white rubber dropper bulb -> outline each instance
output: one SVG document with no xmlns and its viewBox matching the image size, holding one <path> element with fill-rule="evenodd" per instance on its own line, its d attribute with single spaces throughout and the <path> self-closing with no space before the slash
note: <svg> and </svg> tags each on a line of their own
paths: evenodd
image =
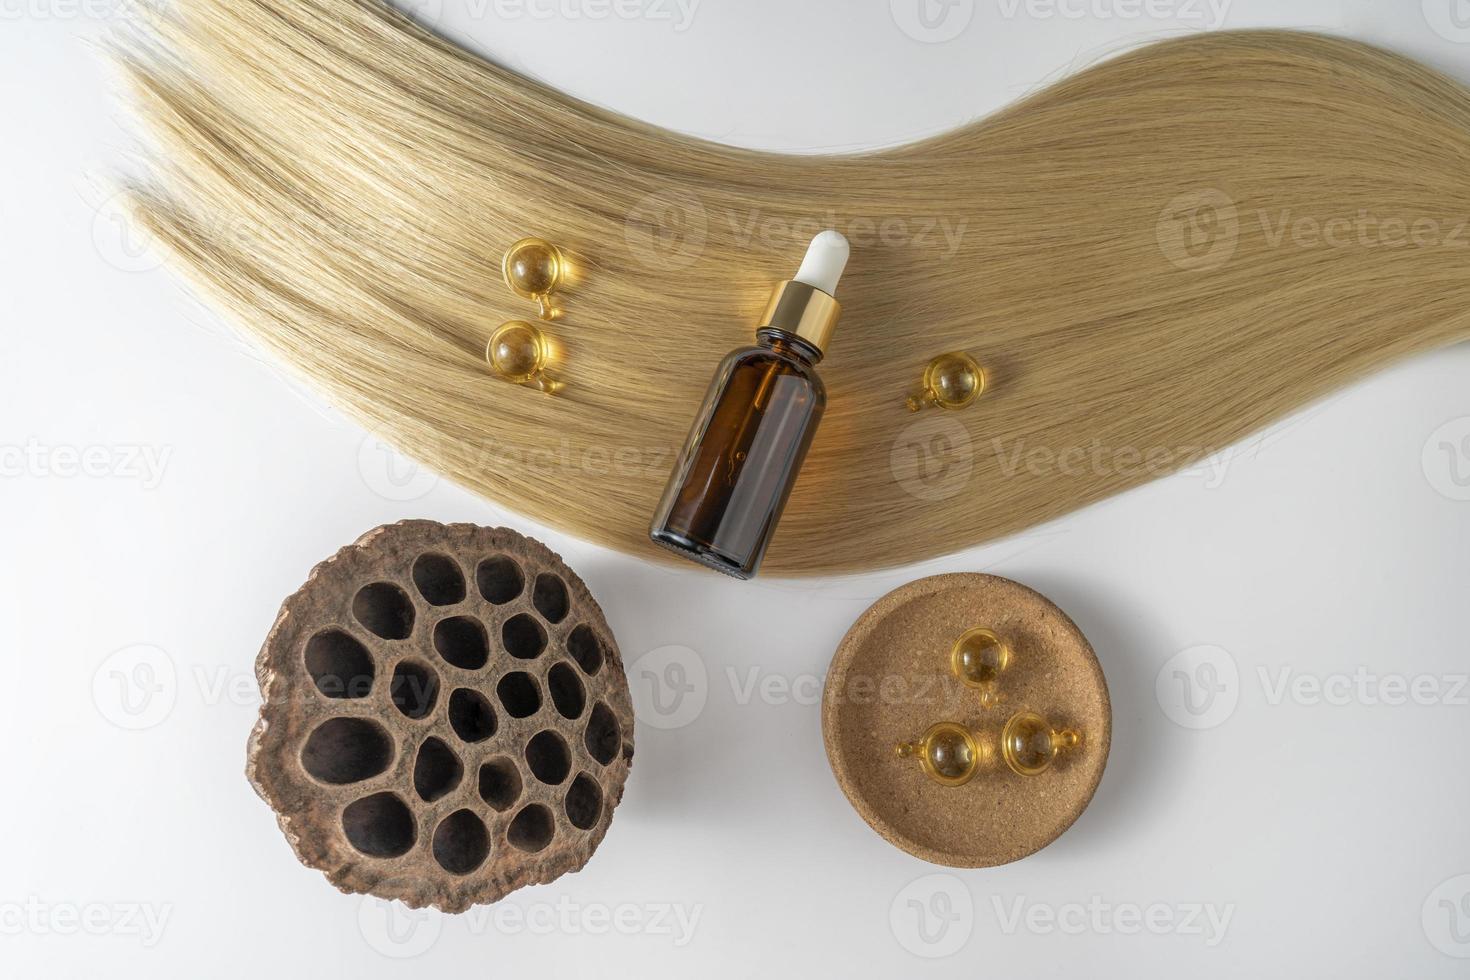
<svg viewBox="0 0 1470 980">
<path fill-rule="evenodd" d="M 836 230 L 827 230 L 817 234 L 811 242 L 794 280 L 808 285 L 830 295 L 834 295 L 850 254 L 850 246 L 846 238 Z"/>
</svg>

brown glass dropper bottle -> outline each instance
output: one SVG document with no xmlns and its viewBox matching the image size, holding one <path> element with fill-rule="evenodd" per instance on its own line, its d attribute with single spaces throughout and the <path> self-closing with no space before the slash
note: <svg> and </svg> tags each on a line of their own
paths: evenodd
<svg viewBox="0 0 1470 980">
<path fill-rule="evenodd" d="M 833 295 L 849 254 L 848 241 L 832 229 L 814 237 L 796 277 L 777 286 L 756 333 L 757 345 L 734 350 L 720 363 L 656 512 L 650 532 L 653 541 L 702 564 L 745 580 L 755 575 L 827 404 L 825 387 L 815 369 L 836 326 L 841 310 Z"/>
</svg>

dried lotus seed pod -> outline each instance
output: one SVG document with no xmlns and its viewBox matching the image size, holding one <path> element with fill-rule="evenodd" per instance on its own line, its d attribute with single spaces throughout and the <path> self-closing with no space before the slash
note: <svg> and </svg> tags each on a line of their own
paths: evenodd
<svg viewBox="0 0 1470 980">
<path fill-rule="evenodd" d="M 581 580 L 546 546 L 508 529 L 410 520 L 375 529 L 317 566 L 301 589 L 285 601 L 255 666 L 264 701 L 250 742 L 247 774 L 303 863 L 323 871 L 338 889 L 457 912 L 583 868 L 606 833 L 629 772 L 633 748 L 633 713 L 620 655 L 603 615 Z"/>
</svg>

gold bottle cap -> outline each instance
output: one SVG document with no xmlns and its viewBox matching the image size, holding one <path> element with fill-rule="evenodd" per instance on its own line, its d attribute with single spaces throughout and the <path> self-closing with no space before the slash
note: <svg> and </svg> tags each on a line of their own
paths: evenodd
<svg viewBox="0 0 1470 980">
<path fill-rule="evenodd" d="M 824 352 L 840 318 L 841 306 L 832 296 L 804 282 L 789 280 L 780 284 L 774 292 L 762 318 L 760 329 L 776 329 L 796 336 Z"/>
</svg>

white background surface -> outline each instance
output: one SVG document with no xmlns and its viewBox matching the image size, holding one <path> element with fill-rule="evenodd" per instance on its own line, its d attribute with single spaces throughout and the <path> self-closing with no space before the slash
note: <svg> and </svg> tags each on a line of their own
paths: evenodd
<svg viewBox="0 0 1470 980">
<path fill-rule="evenodd" d="M 89 43 L 127 14 L 122 0 L 0 0 L 0 600 L 7 665 L 0 722 L 0 976 L 527 976 L 737 976 L 787 974 L 1001 976 L 1198 975 L 1466 976 L 1470 962 L 1470 723 L 1466 627 L 1470 550 L 1470 346 L 1395 366 L 1221 459 L 1222 471 L 1179 475 L 1013 539 L 901 571 L 839 580 L 745 583 L 645 564 L 553 533 L 403 464 L 231 337 L 121 231 L 94 185 L 134 150 Z M 338 893 L 297 861 L 241 772 L 256 705 L 251 663 L 280 603 L 316 562 L 373 525 L 411 516 L 510 524 L 550 542 L 587 580 L 619 638 L 639 709 L 636 766 L 606 842 L 585 871 L 466 916 L 420 916 Z M 927 42 L 900 29 L 909 0 L 701 0 L 691 18 L 598 16 L 571 0 L 496 9 L 486 0 L 417 3 L 444 30 L 554 85 L 652 122 L 743 145 L 810 151 L 869 147 L 931 134 L 976 118 L 1075 66 L 1142 40 L 1217 26 L 1204 0 L 959 1 L 952 40 Z M 1040 588 L 1074 617 L 1099 651 L 1116 710 L 1112 757 L 1094 805 L 1056 845 L 1012 867 L 949 874 L 888 847 L 850 809 L 827 771 L 816 699 L 831 651 L 858 613 L 890 587 L 939 570 L 992 570 Z M 1233 0 L 1222 26 L 1301 25 L 1383 43 L 1470 80 L 1470 5 L 1454 0 Z M 1184 710 L 1175 672 L 1206 681 L 1224 689 Z M 1279 683 L 1304 676 L 1345 697 L 1279 695 Z M 655 690 L 669 662 L 685 667 L 695 691 Z M 1416 679 L 1429 704 L 1384 702 Z"/>
</svg>

